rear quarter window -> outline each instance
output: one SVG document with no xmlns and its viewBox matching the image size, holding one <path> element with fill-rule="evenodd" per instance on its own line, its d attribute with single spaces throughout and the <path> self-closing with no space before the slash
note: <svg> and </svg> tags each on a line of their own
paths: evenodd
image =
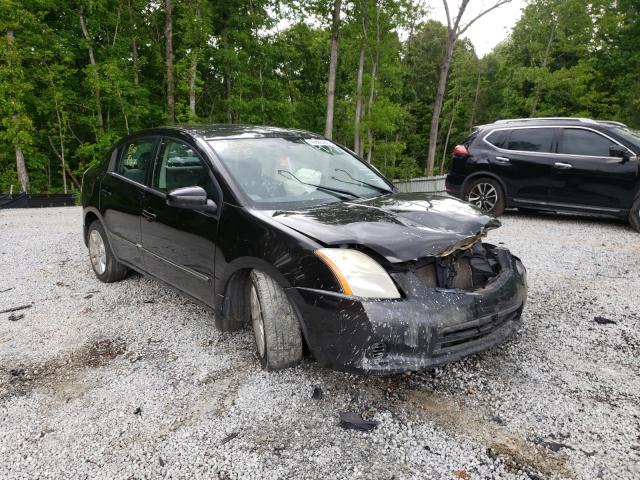
<svg viewBox="0 0 640 480">
<path fill-rule="evenodd" d="M 507 130 L 498 130 L 494 131 L 487 136 L 486 139 L 488 142 L 498 148 L 505 149 L 507 144 L 507 140 L 509 131 Z"/>
</svg>

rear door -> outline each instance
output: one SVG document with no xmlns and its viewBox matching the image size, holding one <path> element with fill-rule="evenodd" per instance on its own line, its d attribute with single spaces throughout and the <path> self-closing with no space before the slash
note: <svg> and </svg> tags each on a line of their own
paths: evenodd
<svg viewBox="0 0 640 480">
<path fill-rule="evenodd" d="M 110 165 L 110 171 L 103 177 L 100 187 L 100 210 L 109 235 L 110 243 L 118 259 L 134 266 L 142 267 L 142 258 L 140 250 L 141 240 L 141 225 L 142 203 L 157 144 L 157 137 L 147 137 L 136 137 L 123 144 L 120 148 L 114 165 Z"/>
<path fill-rule="evenodd" d="M 497 129 L 485 137 L 485 141 L 496 147 L 489 159 L 491 170 L 499 175 L 507 189 L 507 194 L 515 203 L 546 202 L 549 194 L 549 185 L 553 172 L 553 158 L 552 153 L 556 139 L 557 129 L 552 127 L 513 127 L 504 129 Z"/>
<path fill-rule="evenodd" d="M 183 140 L 164 137 L 161 142 L 149 189 L 143 201 L 142 241 L 145 257 L 145 266 L 148 272 L 209 305 L 213 305 L 214 291 L 213 286 L 216 240 L 220 213 L 222 206 L 221 191 L 202 152 L 198 152 L 195 146 Z M 209 214 L 192 210 L 173 207 L 166 205 L 166 193 L 175 189 L 190 186 L 200 186 L 206 190 L 209 198 L 219 206 L 216 214 Z"/>
<path fill-rule="evenodd" d="M 551 193 L 551 202 L 569 206 L 598 210 L 614 212 L 630 208 L 637 175 L 637 159 L 627 160 L 617 157 L 610 156 L 609 150 L 612 145 L 622 145 L 604 133 L 584 127 L 564 127 L 562 133 L 554 166 L 554 187 Z"/>
</svg>

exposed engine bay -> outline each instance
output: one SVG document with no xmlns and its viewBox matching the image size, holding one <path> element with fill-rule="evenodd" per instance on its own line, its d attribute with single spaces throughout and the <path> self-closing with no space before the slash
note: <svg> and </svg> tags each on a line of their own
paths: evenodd
<svg viewBox="0 0 640 480">
<path fill-rule="evenodd" d="M 426 285 L 432 288 L 461 289 L 468 291 L 472 291 L 484 288 L 500 273 L 500 265 L 493 251 L 495 247 L 489 244 L 484 244 L 478 241 L 469 248 L 457 251 L 447 256 L 428 259 L 423 263 L 416 265 L 414 272 Z"/>
</svg>

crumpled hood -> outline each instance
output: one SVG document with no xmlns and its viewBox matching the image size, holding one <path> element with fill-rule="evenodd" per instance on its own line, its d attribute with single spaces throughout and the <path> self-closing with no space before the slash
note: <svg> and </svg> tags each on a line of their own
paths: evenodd
<svg viewBox="0 0 640 480">
<path fill-rule="evenodd" d="M 398 193 L 361 201 L 343 202 L 301 210 L 269 212 L 274 220 L 306 235 L 325 245 L 360 245 L 368 247 L 393 263 L 403 262 L 429 256 L 444 256 L 457 249 L 467 246 L 488 230 L 500 226 L 500 222 L 464 202 L 454 198 L 423 193 Z"/>
</svg>

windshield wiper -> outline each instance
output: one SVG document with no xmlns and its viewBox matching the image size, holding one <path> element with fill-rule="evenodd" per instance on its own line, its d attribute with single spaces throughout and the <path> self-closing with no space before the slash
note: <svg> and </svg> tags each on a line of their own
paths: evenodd
<svg viewBox="0 0 640 480">
<path fill-rule="evenodd" d="M 356 185 L 360 185 L 365 186 L 378 191 L 382 193 L 393 193 L 393 191 L 386 188 L 377 186 L 363 181 L 355 178 L 346 170 L 342 169 L 334 169 L 334 171 L 344 172 L 350 179 L 354 180 L 354 182 L 351 182 L 344 180 L 339 179 L 334 176 L 330 177 L 334 180 L 344 183 Z"/>
<path fill-rule="evenodd" d="M 302 184 L 314 187 L 319 190 L 324 191 L 335 196 L 344 200 L 350 200 L 350 198 L 345 195 L 349 195 L 354 198 L 361 198 L 356 194 L 347 190 L 339 189 L 334 188 L 321 185 L 314 184 L 302 181 L 295 175 L 291 172 L 287 170 L 277 170 L 278 174 L 286 178 L 288 176 L 289 176 L 297 181 Z"/>
</svg>

